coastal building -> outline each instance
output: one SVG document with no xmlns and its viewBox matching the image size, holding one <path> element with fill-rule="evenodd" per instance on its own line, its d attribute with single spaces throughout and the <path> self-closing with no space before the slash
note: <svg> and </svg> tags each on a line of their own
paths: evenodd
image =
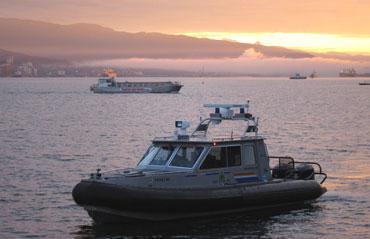
<svg viewBox="0 0 370 239">
<path fill-rule="evenodd" d="M 15 67 L 14 63 L 14 59 L 12 56 L 7 58 L 6 59 L 4 62 L 0 62 L 0 77 L 8 77 L 12 76 Z"/>
<path fill-rule="evenodd" d="M 58 70 L 57 72 L 57 76 L 62 77 L 66 76 L 66 71 L 64 70 Z"/>
<path fill-rule="evenodd" d="M 33 77 L 38 75 L 37 69 L 33 64 L 32 62 L 26 62 L 16 67 L 16 69 L 14 73 L 14 76 L 21 77 Z"/>
</svg>

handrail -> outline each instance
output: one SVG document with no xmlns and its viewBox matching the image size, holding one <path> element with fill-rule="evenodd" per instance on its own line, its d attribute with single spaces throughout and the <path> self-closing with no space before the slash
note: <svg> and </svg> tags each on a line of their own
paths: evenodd
<svg viewBox="0 0 370 239">
<path fill-rule="evenodd" d="M 321 165 L 316 162 L 301 161 L 294 161 L 294 163 L 304 164 L 308 164 L 317 165 L 319 169 L 319 173 L 322 173 L 322 170 Z"/>
<path fill-rule="evenodd" d="M 319 172 L 315 172 L 314 170 L 314 173 L 319 175 L 323 175 L 325 177 L 321 180 L 320 184 L 324 183 L 324 182 L 327 178 L 327 174 L 322 172 L 322 168 L 320 164 L 316 162 L 299 161 L 295 161 L 295 163 L 302 164 L 309 164 L 318 166 L 319 170 Z"/>
<path fill-rule="evenodd" d="M 283 159 L 287 159 L 291 160 L 291 161 L 293 165 L 293 169 L 295 169 L 295 164 L 305 164 L 316 165 L 318 167 L 319 171 L 320 172 L 316 172 L 314 168 L 314 174 L 317 175 L 322 175 L 325 177 L 321 180 L 320 184 L 324 183 L 324 182 L 327 178 L 327 174 L 323 172 L 322 173 L 322 168 L 320 164 L 316 162 L 302 161 L 295 161 L 293 157 L 289 156 L 269 156 L 268 158 L 274 159 L 278 159 L 279 161 L 279 168 L 280 166 L 280 160 Z M 288 175 L 284 177 L 288 177 Z M 291 162 L 287 163 L 290 164 L 290 163 Z"/>
<path fill-rule="evenodd" d="M 195 136 L 190 136 L 189 140 L 186 140 L 190 142 L 193 141 L 191 140 L 197 141 L 197 139 L 204 141 L 211 142 L 217 142 L 230 141 L 234 141 L 250 139 L 257 139 L 261 137 L 259 136 L 230 136 L 210 137 L 206 137 L 202 135 L 198 136 L 199 135 Z M 172 136 L 158 136 L 153 139 L 154 140 L 159 140 L 178 141 L 180 140 L 176 139 Z"/>
</svg>

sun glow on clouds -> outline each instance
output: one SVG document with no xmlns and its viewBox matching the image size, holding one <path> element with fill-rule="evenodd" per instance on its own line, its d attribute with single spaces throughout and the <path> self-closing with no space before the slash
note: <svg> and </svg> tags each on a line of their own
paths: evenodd
<svg viewBox="0 0 370 239">
<path fill-rule="evenodd" d="M 182 33 L 180 34 L 201 38 L 206 38 L 220 40 L 227 40 L 245 43 L 254 43 L 258 42 L 267 46 L 279 46 L 307 51 L 323 53 L 326 52 L 334 52 L 356 54 L 363 54 L 370 55 L 370 35 L 350 36 L 330 34 L 302 33 L 239 33 L 217 32 L 192 32 L 190 33 Z"/>
</svg>

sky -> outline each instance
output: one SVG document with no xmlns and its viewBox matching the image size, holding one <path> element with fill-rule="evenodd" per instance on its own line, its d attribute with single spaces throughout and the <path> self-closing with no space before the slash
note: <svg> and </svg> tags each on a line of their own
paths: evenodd
<svg viewBox="0 0 370 239">
<path fill-rule="evenodd" d="M 183 1 L 165 0 L 25 0 L 0 0 L 0 17 L 6 17 L 38 20 L 63 24 L 71 24 L 80 22 L 93 23 L 113 28 L 120 31 L 137 32 L 143 31 L 148 32 L 179 33 L 193 36 L 217 39 L 226 39 L 250 43 L 258 42 L 268 45 L 277 45 L 320 52 L 331 51 L 355 53 L 370 53 L 370 13 L 370 0 L 263 0 L 189 0 Z"/>
<path fill-rule="evenodd" d="M 43 0 L 0 0 L 0 16 L 50 21 L 57 23 L 70 23 L 83 22 L 96 23 L 122 30 L 128 31 L 183 32 L 288 32 L 311 33 L 348 34 L 350 35 L 370 34 L 368 26 L 370 22 L 370 0 L 236 0 L 189 0 L 183 1 L 167 0 Z"/>
<path fill-rule="evenodd" d="M 183 34 L 196 37 L 205 37 L 213 39 L 224 39 L 248 43 L 259 43 L 271 46 L 280 46 L 320 53 L 335 52 L 357 55 L 370 55 L 370 0 L 200 0 L 106 0 L 0 0 L 0 17 L 5 17 L 38 20 L 60 24 L 93 23 L 112 28 L 119 31 L 136 32 L 158 32 L 174 34 Z"/>
</svg>

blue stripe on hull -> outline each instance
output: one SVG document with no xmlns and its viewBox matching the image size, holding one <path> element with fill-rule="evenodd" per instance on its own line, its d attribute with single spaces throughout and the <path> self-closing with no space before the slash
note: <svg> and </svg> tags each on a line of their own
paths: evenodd
<svg viewBox="0 0 370 239">
<path fill-rule="evenodd" d="M 235 178 L 238 183 L 251 182 L 258 181 L 258 177 L 254 176 L 252 177 L 247 177 L 239 178 Z"/>
</svg>

